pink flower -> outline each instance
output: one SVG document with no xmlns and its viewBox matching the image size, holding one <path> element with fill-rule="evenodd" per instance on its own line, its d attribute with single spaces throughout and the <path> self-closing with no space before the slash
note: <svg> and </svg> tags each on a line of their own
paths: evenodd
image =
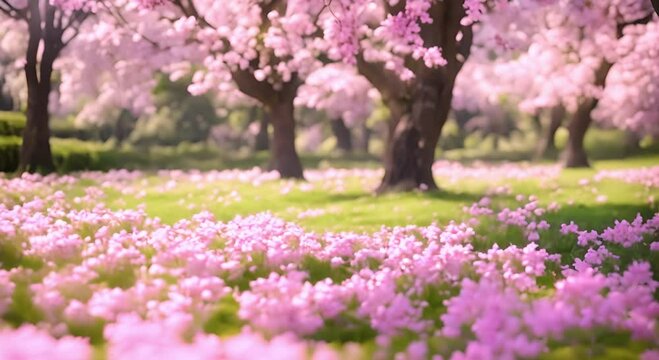
<svg viewBox="0 0 659 360">
<path fill-rule="evenodd" d="M 67 336 L 58 339 L 54 338 L 49 334 L 31 325 L 24 325 L 17 329 L 4 329 L 0 330 L 0 359 L 6 359 L 19 360 L 23 359 L 28 360 L 44 360 L 49 359 L 60 360 L 86 360 L 90 359 L 92 354 L 91 347 L 86 339 Z"/>
</svg>

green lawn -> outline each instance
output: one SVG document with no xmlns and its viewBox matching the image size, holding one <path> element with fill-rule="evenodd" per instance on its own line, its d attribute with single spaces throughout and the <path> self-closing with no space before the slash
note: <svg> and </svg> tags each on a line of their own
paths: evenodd
<svg viewBox="0 0 659 360">
<path fill-rule="evenodd" d="M 175 187 L 165 192 L 159 191 L 166 181 L 151 173 L 147 178 L 148 186 L 135 185 L 147 193 L 142 199 L 124 195 L 115 190 L 109 190 L 106 202 L 114 208 L 132 208 L 145 203 L 147 212 L 169 224 L 190 216 L 203 209 L 211 211 L 221 220 L 229 220 L 236 216 L 269 211 L 285 219 L 294 221 L 311 230 L 320 231 L 373 231 L 384 225 L 390 226 L 411 224 L 424 225 L 434 222 L 442 224 L 452 220 L 461 220 L 467 217 L 462 209 L 483 197 L 487 189 L 496 185 L 508 185 L 513 194 L 537 195 L 543 205 L 552 202 L 571 205 L 564 206 L 550 217 L 553 222 L 572 220 L 580 224 L 597 229 L 608 226 L 614 219 L 634 217 L 639 212 L 647 216 L 657 211 L 657 206 L 651 207 L 647 198 L 653 194 L 659 201 L 659 190 L 612 180 L 608 180 L 583 186 L 579 185 L 579 179 L 592 178 L 599 169 L 632 168 L 659 164 L 659 156 L 648 156 L 631 159 L 595 162 L 593 169 L 564 169 L 558 179 L 542 184 L 537 180 L 491 182 L 487 179 L 473 179 L 457 182 L 451 182 L 438 178 L 440 192 L 391 194 L 376 196 L 369 189 L 376 187 L 378 179 L 346 178 L 344 191 L 336 192 L 314 182 L 311 190 L 305 189 L 305 182 L 266 182 L 256 187 L 249 184 L 228 181 L 211 183 L 178 182 Z M 323 213 L 315 217 L 298 218 L 299 213 L 309 209 L 322 209 Z M 598 203 L 594 189 L 607 197 L 606 203 Z M 92 185 L 85 181 L 73 193 L 83 193 L 82 185 Z M 288 183 L 293 188 L 289 193 L 281 194 Z M 506 197 L 499 197 L 502 205 L 506 205 Z M 240 195 L 239 202 L 232 197 L 232 193 Z M 509 196 L 508 202 L 513 205 L 513 196 Z"/>
</svg>

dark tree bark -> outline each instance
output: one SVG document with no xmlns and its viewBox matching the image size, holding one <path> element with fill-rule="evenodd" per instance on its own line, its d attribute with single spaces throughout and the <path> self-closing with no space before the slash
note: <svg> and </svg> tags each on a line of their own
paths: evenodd
<svg viewBox="0 0 659 360">
<path fill-rule="evenodd" d="M 351 153 L 353 149 L 353 145 L 352 136 L 351 130 L 346 126 L 344 120 L 341 118 L 330 120 L 331 130 L 335 137 L 337 142 L 337 149 L 347 153 Z"/>
<path fill-rule="evenodd" d="M 241 92 L 259 101 L 264 107 L 273 130 L 272 138 L 270 142 L 271 159 L 270 163 L 272 168 L 278 172 L 282 178 L 292 178 L 303 179 L 303 168 L 295 147 L 295 129 L 296 123 L 294 113 L 294 100 L 301 82 L 295 73 L 289 82 L 283 84 L 276 89 L 266 81 L 258 81 L 249 70 L 241 70 L 233 72 L 232 76 Z"/>
<path fill-rule="evenodd" d="M 536 133 L 541 134 L 543 129 L 542 122 L 542 111 L 536 111 L 531 117 L 531 119 L 534 129 Z"/>
<path fill-rule="evenodd" d="M 468 111 L 464 110 L 454 111 L 454 115 L 458 131 L 457 138 L 457 148 L 465 148 L 465 141 L 467 136 L 467 132 L 466 125 L 470 119 L 474 117 L 474 114 Z"/>
<path fill-rule="evenodd" d="M 561 106 L 557 106 L 550 109 L 548 123 L 541 130 L 541 136 L 534 158 L 537 160 L 545 158 L 550 154 L 553 154 L 557 151 L 555 143 L 555 134 L 560 127 L 566 115 L 565 107 Z"/>
<path fill-rule="evenodd" d="M 588 167 L 590 166 L 584 146 L 584 141 L 585 135 L 592 121 L 590 114 L 593 107 L 591 104 L 595 101 L 591 99 L 579 105 L 568 126 L 569 135 L 567 144 L 562 156 L 562 161 L 564 166 L 570 168 Z"/>
<path fill-rule="evenodd" d="M 430 11 L 434 23 L 422 25 L 421 34 L 425 46 L 438 46 L 442 48 L 443 54 L 448 63 L 441 68 L 429 69 L 422 62 L 407 59 L 416 76 L 415 80 L 409 83 L 404 83 L 380 64 L 367 63 L 358 57 L 358 70 L 381 92 L 385 105 L 390 109 L 391 117 L 387 145 L 383 161 L 386 172 L 376 192 L 407 191 L 414 189 L 435 190 L 437 186 L 432 174 L 432 167 L 435 157 L 435 151 L 441 130 L 447 119 L 450 109 L 455 78 L 469 55 L 472 38 L 472 29 L 461 25 L 460 21 L 464 15 L 464 9 L 461 2 L 434 2 Z M 395 14 L 403 8 L 396 5 L 387 9 L 390 14 Z M 457 36 L 461 31 L 462 37 L 458 40 Z"/>
<path fill-rule="evenodd" d="M 48 106 L 48 93 L 44 94 L 39 88 L 32 85 L 28 85 L 28 98 L 27 121 L 23 134 L 19 165 L 19 172 L 42 172 L 47 173 L 51 172 L 55 169 L 49 140 L 50 136 Z"/>
<path fill-rule="evenodd" d="M 259 130 L 256 136 L 254 144 L 254 151 L 264 151 L 269 149 L 270 145 L 269 134 L 268 130 L 269 124 L 269 116 L 268 112 L 263 111 L 260 115 L 259 124 Z"/>
<path fill-rule="evenodd" d="M 442 127 L 447 119 L 452 97 L 452 84 L 442 88 L 437 81 L 428 81 L 421 84 L 411 106 L 401 103 L 388 105 L 392 115 L 392 119 L 388 139 L 388 145 L 384 158 L 385 174 L 377 192 L 396 191 L 406 191 L 418 188 L 433 190 L 438 189 L 432 174 L 432 166 L 435 156 L 435 151 Z"/>
<path fill-rule="evenodd" d="M 28 47 L 26 55 L 26 62 L 24 68 L 28 90 L 27 113 L 27 120 L 23 135 L 18 172 L 51 172 L 55 170 L 50 144 L 49 111 L 49 97 L 52 86 L 52 80 L 53 64 L 64 45 L 61 38 L 54 26 L 56 8 L 49 4 L 45 4 L 44 18 L 42 19 L 39 1 L 29 1 L 30 18 L 28 22 L 29 34 Z M 38 60 L 39 44 L 43 39 L 43 50 L 40 61 Z"/>
<path fill-rule="evenodd" d="M 0 78 L 0 110 L 9 111 L 13 109 L 14 109 L 14 101 L 12 97 L 8 94 L 7 94 L 3 91 L 5 84 L 5 83 L 4 79 Z"/>
<path fill-rule="evenodd" d="M 567 126 L 569 134 L 566 147 L 561 157 L 562 162 L 565 167 L 572 168 L 589 167 L 590 165 L 584 146 L 584 142 L 585 136 L 589 127 L 592 122 L 591 114 L 593 109 L 597 106 L 599 100 L 595 98 L 588 98 L 581 101 Z M 606 79 L 611 68 L 612 64 L 604 60 L 596 72 L 595 86 L 604 86 Z"/>
<path fill-rule="evenodd" d="M 364 153 L 369 153 L 369 148 L 370 140 L 372 135 L 372 131 L 366 124 L 362 124 L 359 129 L 359 135 L 355 144 L 355 150 Z"/>
<path fill-rule="evenodd" d="M 123 144 L 125 140 L 128 139 L 131 133 L 134 129 L 135 119 L 134 115 L 129 111 L 125 109 L 122 109 L 119 115 L 116 123 L 114 129 L 114 134 L 113 134 L 117 141 L 117 145 Z"/>
<path fill-rule="evenodd" d="M 270 147 L 272 154 L 272 164 L 279 173 L 282 178 L 294 178 L 303 179 L 303 169 L 295 147 L 295 131 L 294 104 L 293 105 L 294 96 L 272 103 L 268 108 L 273 128 L 273 136 Z"/>
<path fill-rule="evenodd" d="M 631 131 L 626 131 L 625 134 L 624 151 L 625 155 L 631 155 L 641 150 L 640 142 L 642 137 Z"/>
<path fill-rule="evenodd" d="M 496 133 L 494 133 L 492 134 L 493 138 L 492 148 L 495 152 L 498 151 L 500 148 L 500 135 Z"/>
</svg>

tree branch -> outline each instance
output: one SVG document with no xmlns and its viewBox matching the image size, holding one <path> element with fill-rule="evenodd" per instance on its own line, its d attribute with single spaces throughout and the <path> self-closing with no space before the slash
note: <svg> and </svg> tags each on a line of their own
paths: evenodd
<svg viewBox="0 0 659 360">
<path fill-rule="evenodd" d="M 26 53 L 26 61 L 25 66 L 26 80 L 29 86 L 33 86 L 38 85 L 39 81 L 37 71 L 37 59 L 39 44 L 41 40 L 42 36 L 41 21 L 39 1 L 37 0 L 29 0 L 28 5 L 29 13 L 28 26 L 29 32 L 28 45 Z"/>
<path fill-rule="evenodd" d="M 112 17 L 119 22 L 127 29 L 131 31 L 139 36 L 147 42 L 158 49 L 162 49 L 159 43 L 151 39 L 145 35 L 134 29 L 123 15 L 120 10 L 113 6 L 107 4 L 105 1 L 101 0 L 100 2 L 108 11 Z"/>
<path fill-rule="evenodd" d="M 192 0 L 174 0 L 171 2 L 182 11 L 184 15 L 189 17 L 193 17 L 199 21 L 200 25 L 209 28 L 215 29 L 215 27 L 206 20 L 205 17 L 200 15 L 197 9 Z M 185 4 L 182 2 L 184 1 L 187 3 Z"/>
<path fill-rule="evenodd" d="M 11 18 L 19 20 L 27 20 L 27 8 L 23 9 L 19 9 L 14 6 L 7 0 L 0 0 L 0 11 Z"/>
</svg>

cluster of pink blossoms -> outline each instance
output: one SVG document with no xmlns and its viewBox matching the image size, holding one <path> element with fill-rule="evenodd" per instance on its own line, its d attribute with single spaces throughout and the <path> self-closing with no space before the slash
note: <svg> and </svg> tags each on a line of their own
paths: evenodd
<svg viewBox="0 0 659 360">
<path fill-rule="evenodd" d="M 550 223 L 548 216 L 558 209 L 558 205 L 541 206 L 538 198 L 519 195 L 510 207 L 511 189 L 502 185 L 491 190 L 486 197 L 466 208 L 467 220 L 443 225 L 387 227 L 373 233 L 315 233 L 265 212 L 220 223 L 207 211 L 169 225 L 149 216 L 143 209 L 112 210 L 103 202 L 105 192 L 131 188 L 132 195 L 152 185 L 143 173 L 124 171 L 63 176 L 2 178 L 0 213 L 0 358 L 91 358 L 91 340 L 104 342 L 108 358 L 154 358 L 165 351 L 173 357 L 207 359 L 238 359 L 250 356 L 284 359 L 336 359 L 363 356 L 373 357 L 469 359 L 535 357 L 559 344 L 574 344 L 573 334 L 597 332 L 627 334 L 648 349 L 659 340 L 656 333 L 659 303 L 653 298 L 658 286 L 647 258 L 624 259 L 622 251 L 633 247 L 639 255 L 658 251 L 659 213 L 649 218 L 622 219 L 601 230 L 583 230 L 576 223 Z M 163 172 L 165 191 L 186 182 L 203 183 L 274 181 L 269 174 L 253 170 L 229 172 Z M 311 187 L 366 174 L 371 170 L 325 170 L 310 173 Z M 506 164 L 498 176 L 512 181 L 537 176 L 555 177 L 554 168 L 518 168 Z M 570 258 L 551 252 L 553 240 L 571 245 Z M 483 171 L 481 167 L 465 167 L 452 178 L 479 177 Z M 92 182 L 83 195 L 74 192 L 79 181 Z M 358 345 L 371 340 L 378 345 L 375 351 Z M 6 319 L 22 319 L 14 329 Z M 493 236 L 505 233 L 509 236 L 502 241 Z M 329 347 L 328 342 L 343 343 L 338 347 Z"/>
</svg>

